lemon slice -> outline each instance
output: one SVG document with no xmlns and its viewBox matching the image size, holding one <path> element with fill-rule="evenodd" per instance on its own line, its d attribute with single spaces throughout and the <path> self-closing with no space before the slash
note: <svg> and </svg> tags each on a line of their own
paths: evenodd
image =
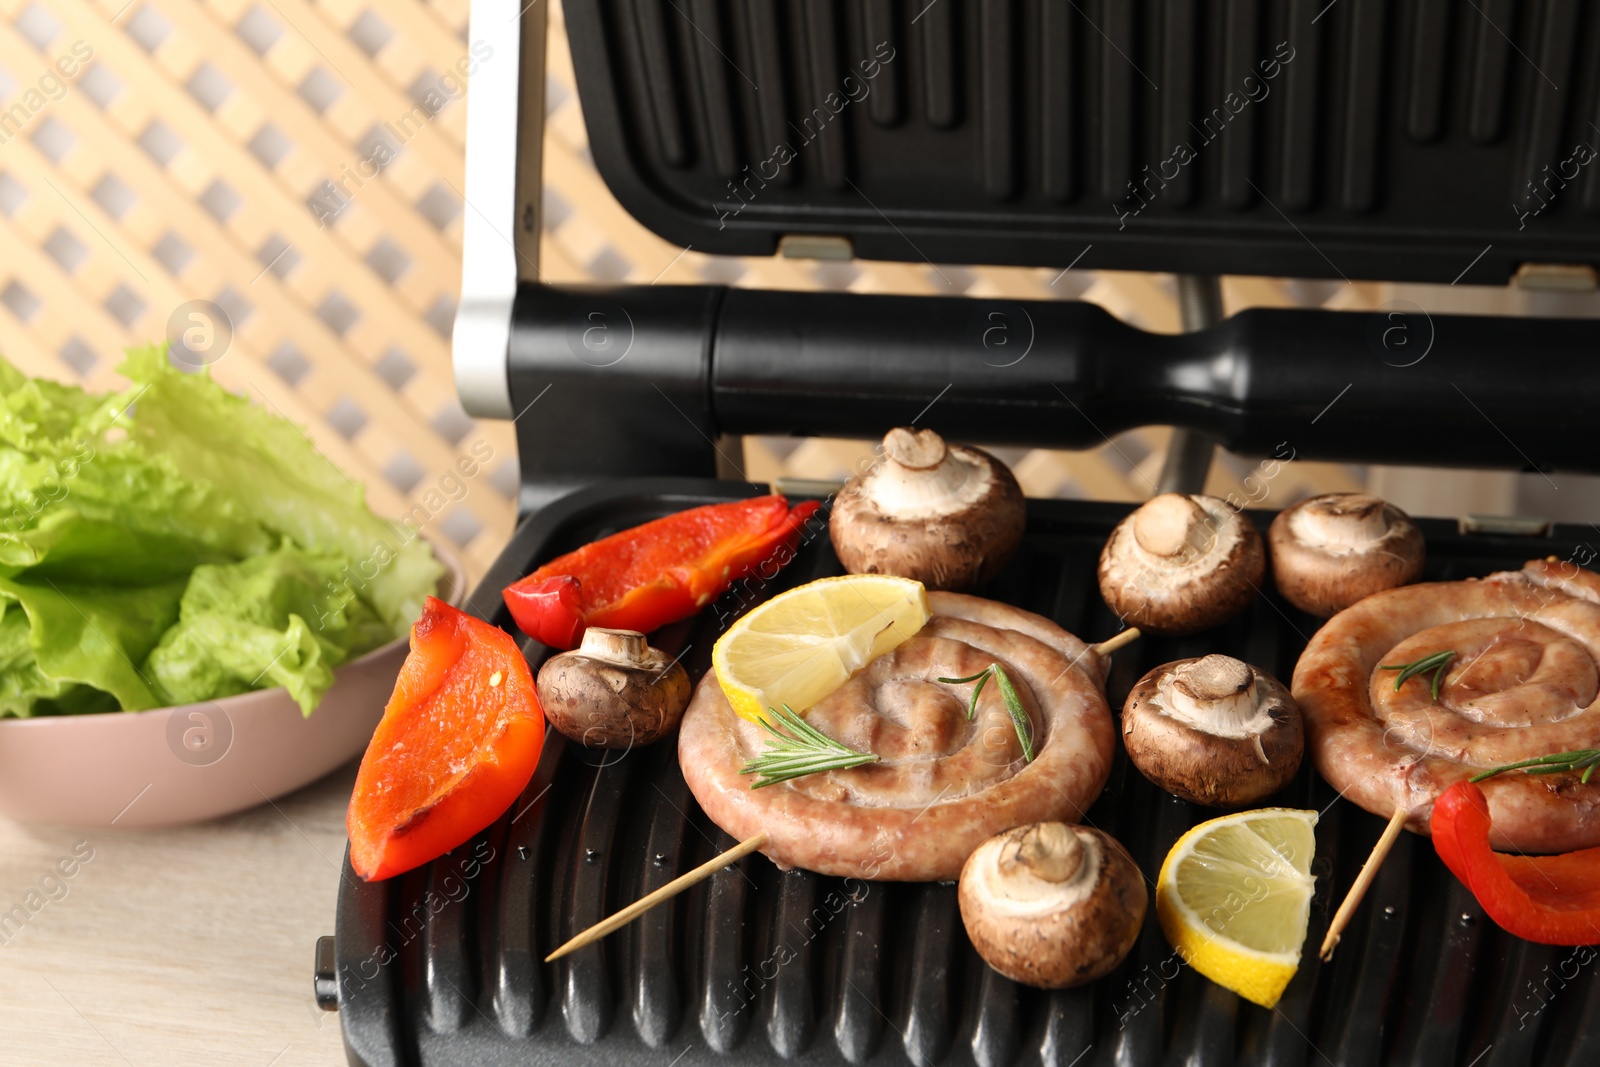
<svg viewBox="0 0 1600 1067">
<path fill-rule="evenodd" d="M 1315 880 L 1309 869 L 1315 850 L 1316 812 L 1283 808 L 1268 808 L 1225 816 L 1196 825 L 1177 841 L 1163 863 L 1156 888 L 1157 917 L 1168 940 L 1187 963 L 1214 982 L 1264 1007 L 1273 1008 L 1298 968 Z"/>
<path fill-rule="evenodd" d="M 740 618 L 716 643 L 711 661 L 718 681 L 736 713 L 752 721 L 760 721 L 766 708 L 785 705 L 801 713 L 843 684 L 854 671 L 902 643 L 921 629 L 931 615 L 925 590 L 921 582 L 886 575 L 864 574 L 820 579 L 778 595 Z"/>
</svg>

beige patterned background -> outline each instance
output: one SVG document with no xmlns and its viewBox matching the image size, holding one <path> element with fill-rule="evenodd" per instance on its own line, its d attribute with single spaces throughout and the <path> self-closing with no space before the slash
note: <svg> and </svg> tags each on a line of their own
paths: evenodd
<svg viewBox="0 0 1600 1067">
<path fill-rule="evenodd" d="M 460 272 L 465 90 L 485 43 L 468 41 L 466 0 L 0 0 L 0 350 L 30 373 L 111 389 L 121 347 L 163 337 L 172 312 L 191 299 L 213 300 L 234 322 L 232 347 L 212 368 L 218 379 L 301 424 L 311 440 L 366 487 L 380 513 L 428 515 L 426 533 L 459 546 L 475 576 L 492 560 L 515 521 L 516 459 L 507 425 L 470 419 L 454 399 L 448 346 Z M 1057 279 L 1054 270 L 710 257 L 666 244 L 630 218 L 605 188 L 590 160 L 559 3 L 550 2 L 543 264 L 547 281 L 716 282 L 755 287 L 907 293 L 963 291 L 975 296 L 1087 299 L 1148 330 L 1176 331 L 1179 317 L 1170 276 L 1077 270 Z M 1148 428 L 1084 453 L 1005 450 L 1030 495 L 1132 500 L 1148 495 L 1161 462 L 1167 431 Z M 1367 481 L 1420 511 L 1513 510 L 1519 503 L 1513 476 L 1432 476 L 1296 463 L 1270 483 L 1266 504 L 1284 503 L 1317 489 L 1350 489 Z M 868 447 L 862 442 L 748 438 L 744 465 L 751 479 L 841 476 Z M 1394 287 L 1230 277 L 1223 290 L 1229 311 L 1252 305 L 1370 308 L 1393 296 Z M 440 480 L 459 458 L 487 444 L 495 456 L 455 500 Z M 1253 464 L 1223 455 L 1211 471 L 1210 492 L 1239 492 Z M 1450 304 L 1447 294 L 1407 291 L 1427 307 Z"/>
</svg>

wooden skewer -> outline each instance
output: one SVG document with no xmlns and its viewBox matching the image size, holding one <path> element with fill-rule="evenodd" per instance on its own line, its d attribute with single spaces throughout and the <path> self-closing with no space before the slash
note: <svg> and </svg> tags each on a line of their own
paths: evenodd
<svg viewBox="0 0 1600 1067">
<path fill-rule="evenodd" d="M 1094 645 L 1093 649 L 1102 656 L 1108 655 L 1142 636 L 1140 630 L 1136 627 L 1129 627 L 1110 638 Z"/>
<path fill-rule="evenodd" d="M 597 941 L 632 921 L 654 907 L 767 844 L 770 835 L 764 831 L 749 837 L 732 848 L 670 882 L 577 935 L 546 957 L 545 962 L 550 962 Z"/>
<path fill-rule="evenodd" d="M 1396 808 L 1383 833 L 1359 872 L 1357 878 L 1335 914 L 1320 949 L 1320 958 L 1325 961 L 1330 959 L 1342 933 L 1375 877 L 1381 865 L 1402 831 L 1408 812 L 1405 806 Z"/>
</svg>

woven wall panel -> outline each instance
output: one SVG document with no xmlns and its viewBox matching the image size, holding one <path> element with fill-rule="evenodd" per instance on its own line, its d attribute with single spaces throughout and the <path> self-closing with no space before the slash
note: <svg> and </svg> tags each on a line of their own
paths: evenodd
<svg viewBox="0 0 1600 1067">
<path fill-rule="evenodd" d="M 0 0 L 0 60 L 7 108 L 74 47 L 93 56 L 39 111 L 0 130 L 0 227 L 8 252 L 0 261 L 0 350 L 28 370 L 104 390 L 118 383 L 113 368 L 122 346 L 164 337 L 173 310 L 196 298 L 219 304 L 233 325 L 233 344 L 212 366 L 218 380 L 291 418 L 367 492 L 380 513 L 423 521 L 425 534 L 460 547 L 475 572 L 490 562 L 514 520 L 515 464 L 512 438 L 503 424 L 473 423 L 454 400 L 448 338 L 459 283 L 464 82 L 439 80 L 471 54 L 464 32 L 465 5 L 315 3 L 310 0 L 157 0 L 124 5 L 122 0 Z M 450 475 L 461 460 L 486 453 L 494 457 L 462 490 Z"/>
</svg>

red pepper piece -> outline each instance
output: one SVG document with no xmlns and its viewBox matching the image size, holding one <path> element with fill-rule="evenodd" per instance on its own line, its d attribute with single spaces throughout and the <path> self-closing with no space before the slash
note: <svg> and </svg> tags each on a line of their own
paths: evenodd
<svg viewBox="0 0 1600 1067">
<path fill-rule="evenodd" d="M 1600 847 L 1547 856 L 1528 856 L 1494 852 L 1489 843 L 1491 820 L 1485 795 L 1474 783 L 1456 782 L 1436 801 L 1431 818 L 1431 832 L 1437 853 L 1453 874 L 1469 888 L 1491 918 L 1510 933 L 1530 941 L 1564 946 L 1600 944 Z"/>
<path fill-rule="evenodd" d="M 753 571 L 771 562 L 779 567 L 792 558 L 801 527 L 821 505 L 813 500 L 790 508 L 784 496 L 774 495 L 693 508 L 614 534 L 551 561 L 504 590 L 504 600 L 521 630 L 552 648 L 575 649 L 588 625 L 648 632 L 692 614 Z"/>
<path fill-rule="evenodd" d="M 351 866 L 365 880 L 388 878 L 426 863 L 463 843 L 498 818 L 523 791 L 537 766 L 546 729 L 531 670 L 511 635 L 431 597 L 411 631 L 411 647 L 385 711 L 362 760 L 347 817 Z"/>
</svg>

